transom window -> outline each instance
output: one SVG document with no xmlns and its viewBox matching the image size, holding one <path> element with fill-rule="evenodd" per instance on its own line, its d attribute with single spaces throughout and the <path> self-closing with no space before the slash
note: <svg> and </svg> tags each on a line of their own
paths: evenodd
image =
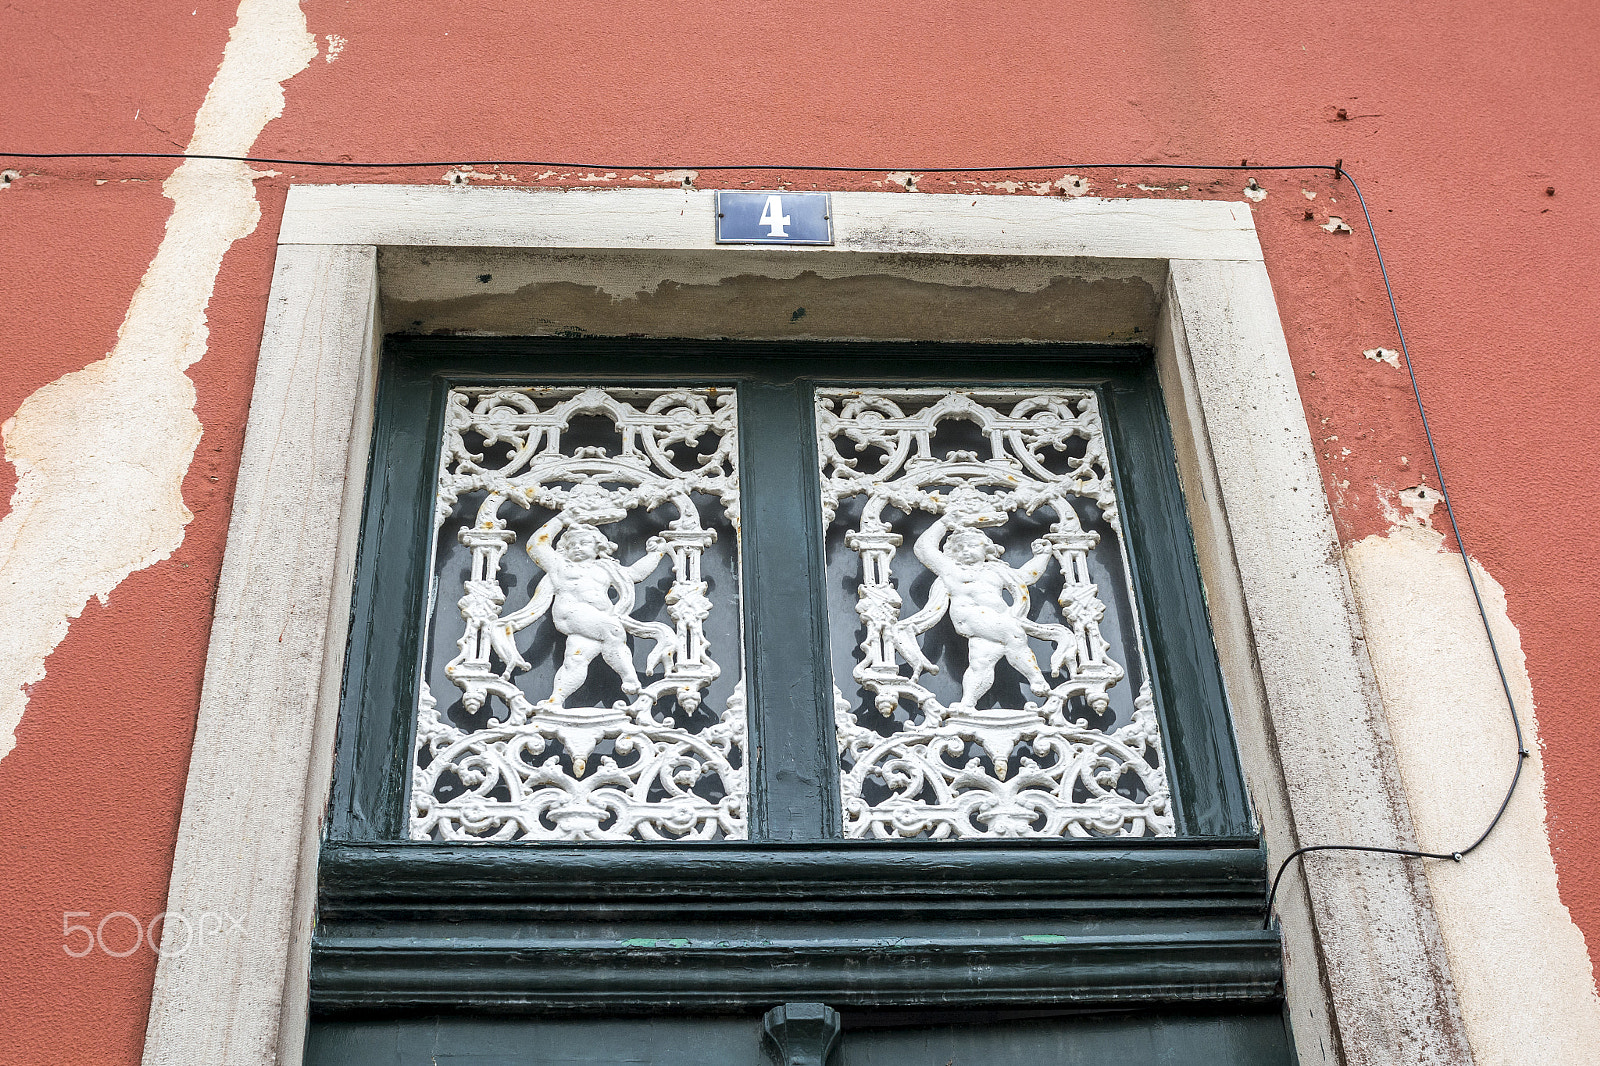
<svg viewBox="0 0 1600 1066">
<path fill-rule="evenodd" d="M 1148 357 L 1140 349 L 722 345 L 609 342 L 393 341 L 380 406 L 363 566 L 368 599 L 399 633 L 353 644 L 339 783 L 347 825 L 422 842 L 1088 839 L 1238 834 L 1246 823 L 1215 665 Z"/>
</svg>

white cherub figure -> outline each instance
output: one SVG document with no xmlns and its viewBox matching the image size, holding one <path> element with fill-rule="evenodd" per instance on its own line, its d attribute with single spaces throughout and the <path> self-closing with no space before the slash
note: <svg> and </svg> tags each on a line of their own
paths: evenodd
<svg viewBox="0 0 1600 1066">
<path fill-rule="evenodd" d="M 1063 635 L 1062 627 L 1035 623 L 1027 618 L 1027 586 L 1041 578 L 1052 557 L 1044 540 L 1034 542 L 1034 556 L 1022 567 L 1013 568 L 1000 561 L 1002 549 L 975 525 L 955 525 L 948 515 L 941 515 L 914 543 L 914 554 L 936 577 L 927 605 L 914 621 L 916 630 L 923 631 L 936 622 L 936 615 L 947 610 L 954 630 L 968 641 L 968 667 L 963 676 L 960 707 L 971 710 L 993 685 L 995 664 L 1003 657 L 1025 677 L 1033 694 L 1043 696 L 1052 691 L 1028 643 L 1029 633 L 1051 641 Z"/>
<path fill-rule="evenodd" d="M 648 553 L 627 567 L 611 558 L 617 548 L 596 525 L 563 511 L 540 527 L 530 539 L 526 551 L 545 573 L 527 606 L 502 622 L 517 630 L 533 623 L 548 610 L 556 628 L 565 638 L 565 652 L 555 675 L 551 696 L 542 705 L 557 709 L 587 681 L 591 662 L 598 655 L 620 677 L 622 692 L 631 697 L 641 690 L 627 638 L 629 634 L 656 640 L 656 646 L 646 663 L 648 673 L 677 652 L 677 634 L 665 624 L 635 620 L 631 615 L 637 604 L 636 585 L 656 571 L 666 553 L 657 537 L 650 540 Z"/>
</svg>

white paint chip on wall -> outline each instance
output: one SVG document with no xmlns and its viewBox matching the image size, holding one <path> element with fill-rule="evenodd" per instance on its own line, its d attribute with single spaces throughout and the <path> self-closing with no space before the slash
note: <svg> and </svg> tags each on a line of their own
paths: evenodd
<svg viewBox="0 0 1600 1066">
<path fill-rule="evenodd" d="M 1441 498 L 1435 490 L 1418 487 L 1400 493 L 1400 503 L 1410 511 L 1386 535 L 1369 537 L 1346 548 L 1346 558 L 1418 838 L 1425 849 L 1449 851 L 1474 840 L 1495 813 L 1514 767 L 1516 744 L 1506 704 L 1459 554 L 1443 550 L 1443 535 L 1432 527 L 1430 514 Z M 1519 709 L 1529 751 L 1518 791 L 1495 833 L 1463 863 L 1431 862 L 1425 865 L 1474 1061 L 1495 1066 L 1545 1066 L 1592 1061 L 1600 1040 L 1600 1007 L 1585 939 L 1561 901 L 1546 826 L 1543 772 L 1532 693 L 1519 634 L 1509 618 L 1502 586 L 1474 562 L 1474 571 Z"/>
<path fill-rule="evenodd" d="M 129 574 L 166 558 L 180 545 L 191 515 L 182 498 L 182 483 L 203 430 L 194 412 L 195 389 L 185 370 L 205 354 L 208 336 L 206 311 L 223 257 L 234 242 L 253 231 L 261 215 L 252 184 L 257 174 L 241 163 L 186 159 L 164 183 L 163 192 L 174 203 L 160 247 L 135 292 L 110 354 L 32 393 L 0 430 L 18 478 L 9 513 L 0 522 L 0 588 L 5 589 L 8 609 L 0 615 L 0 720 L 0 759 L 12 749 L 31 686 L 45 676 L 45 663 L 92 596 L 104 600 Z M 306 67 L 318 52 L 296 0 L 242 0 L 221 63 L 200 108 L 186 152 L 246 156 L 265 125 L 283 110 L 282 82 Z M 118 500 L 117 507 L 84 507 L 85 500 Z"/>
</svg>

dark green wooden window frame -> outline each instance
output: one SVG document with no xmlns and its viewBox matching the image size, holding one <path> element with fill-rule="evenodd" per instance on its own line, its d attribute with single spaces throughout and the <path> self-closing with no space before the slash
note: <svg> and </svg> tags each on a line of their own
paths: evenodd
<svg viewBox="0 0 1600 1066">
<path fill-rule="evenodd" d="M 1277 934 L 1259 930 L 1266 869 L 1247 803 L 1151 354 L 1145 347 L 810 343 L 391 337 L 385 342 L 330 805 L 322 850 L 311 998 L 316 1012 L 392 1009 L 567 1011 L 743 1010 L 798 999 L 865 1008 L 1277 1002 L 1282 990 Z M 739 390 L 746 656 L 753 751 L 751 840 L 710 844 L 431 844 L 405 841 L 417 683 L 435 471 L 445 395 L 453 383 L 736 383 Z M 845 841 L 839 821 L 828 645 L 810 384 L 987 384 L 1091 385 L 1100 392 L 1176 807 L 1176 838 L 1001 842 Z M 797 614 L 811 641 L 795 640 Z"/>
</svg>

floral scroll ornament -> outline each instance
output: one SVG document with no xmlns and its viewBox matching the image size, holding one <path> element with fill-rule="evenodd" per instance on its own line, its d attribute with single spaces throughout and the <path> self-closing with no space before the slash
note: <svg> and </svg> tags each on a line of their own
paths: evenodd
<svg viewBox="0 0 1600 1066">
<path fill-rule="evenodd" d="M 445 671 L 470 715 L 495 706 L 485 728 L 468 729 L 446 720 L 425 683 L 419 702 L 411 836 L 426 840 L 736 839 L 746 836 L 746 720 L 741 681 L 715 720 L 694 730 L 707 688 L 722 674 L 703 627 L 713 608 L 701 567 L 702 556 L 717 540 L 717 530 L 705 527 L 694 495 L 714 497 L 732 528 L 737 529 L 736 415 L 733 394 L 712 389 L 616 390 L 549 388 L 457 388 L 449 394 L 440 468 L 435 528 L 441 528 L 463 499 L 480 497 L 473 521 L 456 534 L 473 559 L 456 604 L 465 626 Z M 517 538 L 502 512 L 507 504 L 556 512 L 528 537 L 525 549 L 542 574 L 527 603 L 507 614 L 499 567 Z M 548 615 L 563 644 L 550 690 L 531 700 L 515 676 L 530 669 L 517 635 Z M 677 513 L 637 559 L 624 563 L 605 528 L 666 505 Z M 600 416 L 614 425 L 622 448 L 564 447 L 562 437 L 577 416 Z M 671 563 L 664 608 L 672 623 L 637 619 L 638 590 L 666 561 Z M 570 705 L 598 666 L 614 678 L 624 697 L 606 706 Z M 633 663 L 633 641 L 649 642 L 643 678 Z M 699 452 L 702 437 L 714 441 L 709 451 Z"/>
<path fill-rule="evenodd" d="M 871 698 L 871 707 L 857 708 L 835 689 L 846 834 L 855 837 L 1000 838 L 1172 834 L 1170 790 L 1161 763 L 1161 737 L 1148 680 L 1140 687 L 1130 720 L 1112 733 L 1091 727 L 1085 713 L 1106 714 L 1112 688 L 1127 676 L 1099 628 L 1107 610 L 1089 573 L 1089 557 L 1101 534 L 1084 528 L 1072 499 L 1090 501 L 1113 531 L 1121 526 L 1096 395 L 1089 390 L 1024 391 L 819 390 L 817 403 L 824 521 L 836 525 L 846 501 L 859 500 L 844 542 L 861 560 L 856 609 L 862 636 L 851 676 Z M 934 577 L 924 602 L 907 613 L 891 567 L 904 538 L 888 515 L 889 509 L 934 516 L 913 544 L 913 554 Z M 923 636 L 944 620 L 967 648 L 959 699 L 945 704 L 919 680 L 940 670 L 921 646 Z M 1054 516 L 1026 563 L 1010 566 L 992 532 L 1002 534 L 1017 511 Z M 971 422 L 985 439 L 987 454 L 959 449 L 936 455 L 933 440 L 945 420 Z M 1028 592 L 1055 563 L 1062 577 L 1055 622 L 1033 618 Z M 1032 699 L 1001 693 L 998 706 L 983 706 L 1002 660 L 1019 672 Z M 874 709 L 884 720 L 908 714 L 888 736 L 868 722 Z M 1038 662 L 1035 643 L 1051 648 L 1047 664 Z"/>
</svg>

